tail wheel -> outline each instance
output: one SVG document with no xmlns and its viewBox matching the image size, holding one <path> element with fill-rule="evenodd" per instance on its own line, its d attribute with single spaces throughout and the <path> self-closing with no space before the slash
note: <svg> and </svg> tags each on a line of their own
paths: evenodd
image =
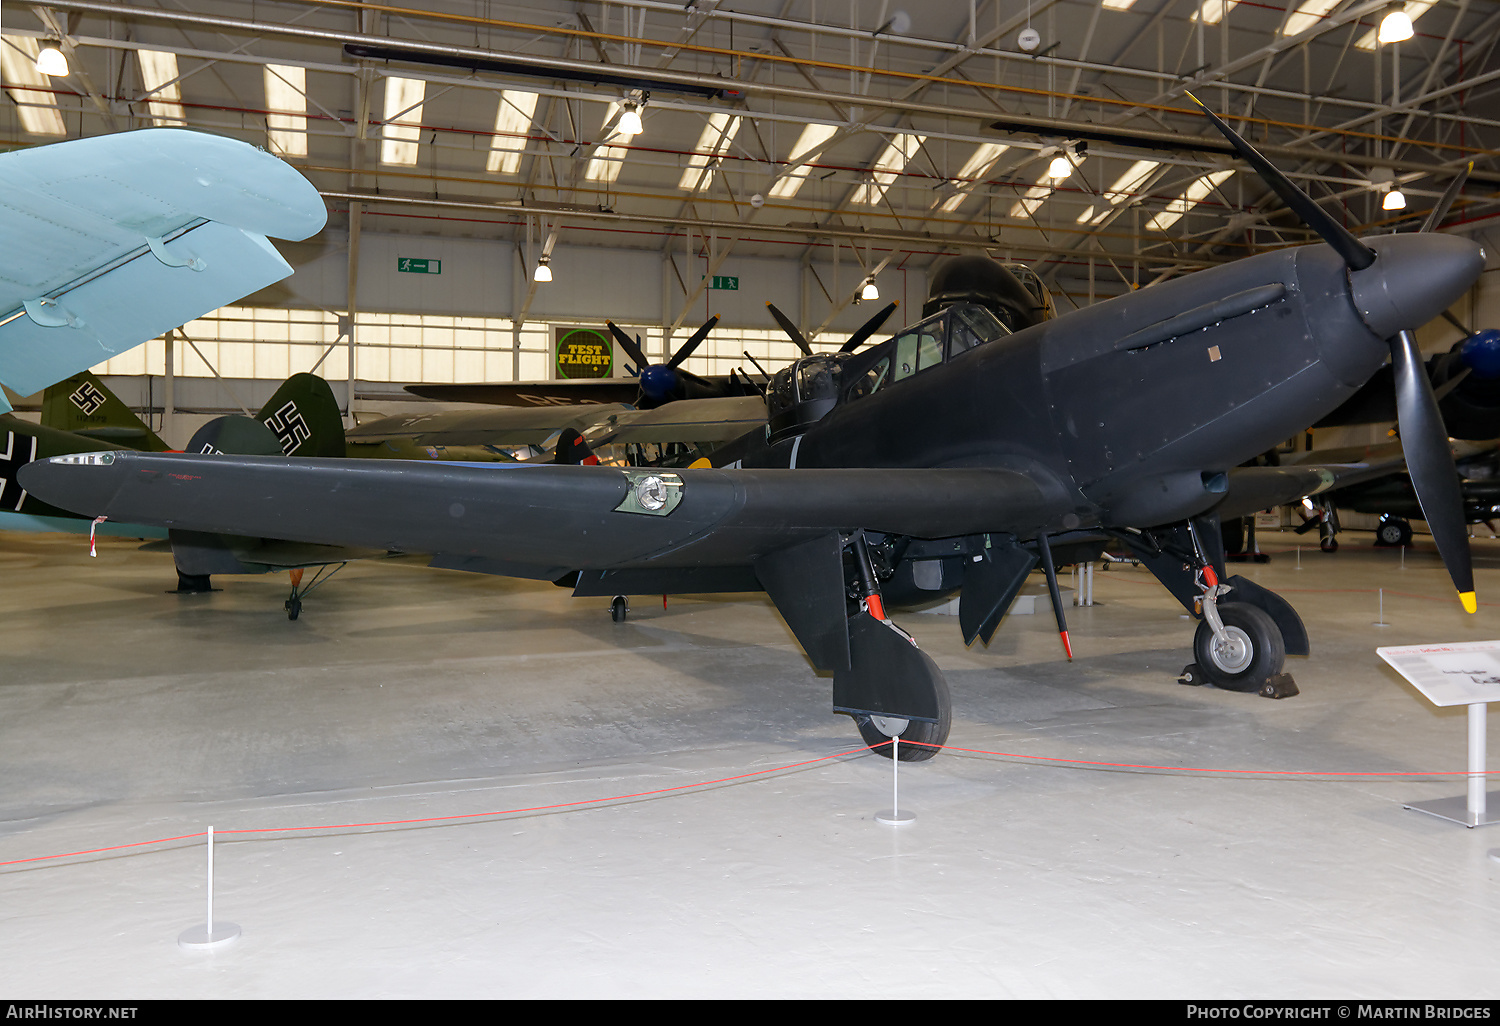
<svg viewBox="0 0 1500 1026">
<path fill-rule="evenodd" d="M 1399 517 L 1385 517 L 1380 523 L 1376 532 L 1379 543 L 1386 546 L 1408 546 L 1412 537 L 1412 533 L 1409 523 Z"/>
<path fill-rule="evenodd" d="M 1219 603 L 1217 610 L 1225 628 L 1225 638 L 1217 638 L 1207 622 L 1200 622 L 1194 641 L 1195 660 L 1208 682 L 1221 689 L 1240 692 L 1257 692 L 1270 677 L 1281 672 L 1285 661 L 1285 644 L 1279 629 L 1269 615 L 1257 606 L 1241 603 Z"/>
<path fill-rule="evenodd" d="M 628 614 L 628 600 L 623 596 L 615 596 L 611 603 L 610 610 L 611 618 L 613 622 L 618 623 L 626 621 Z"/>
</svg>

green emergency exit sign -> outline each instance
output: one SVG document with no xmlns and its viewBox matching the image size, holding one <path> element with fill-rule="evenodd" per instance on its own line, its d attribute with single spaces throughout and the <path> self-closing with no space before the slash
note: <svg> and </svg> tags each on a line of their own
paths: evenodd
<svg viewBox="0 0 1500 1026">
<path fill-rule="evenodd" d="M 441 261 L 436 259 L 428 259 L 406 258 L 398 258 L 398 271 L 403 273 L 436 274 L 441 274 Z"/>
<path fill-rule="evenodd" d="M 711 280 L 710 289 L 720 290 L 739 291 L 739 280 L 737 276 L 714 276 Z"/>
</svg>

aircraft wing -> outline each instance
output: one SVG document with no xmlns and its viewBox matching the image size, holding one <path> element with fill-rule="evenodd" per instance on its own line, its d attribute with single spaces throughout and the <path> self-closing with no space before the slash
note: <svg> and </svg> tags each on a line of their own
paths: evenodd
<svg viewBox="0 0 1500 1026">
<path fill-rule="evenodd" d="M 1249 515 L 1257 511 L 1334 489 L 1378 478 L 1404 469 L 1405 463 L 1399 443 L 1388 443 L 1378 446 L 1309 453 L 1307 462 L 1275 467 L 1240 467 L 1229 471 L 1229 487 L 1225 499 L 1214 508 L 1222 519 Z"/>
<path fill-rule="evenodd" d="M 304 239 L 320 230 L 327 219 L 325 206 L 313 186 L 288 164 L 260 149 L 234 140 L 181 129 L 148 129 L 0 153 L 0 334 L 0 382 L 25 396 L 290 275 L 292 270 L 266 238 Z M 0 396 L 0 413 L 10 407 Z"/>
<path fill-rule="evenodd" d="M 406 386 L 406 390 L 424 398 L 448 402 L 466 402 L 487 405 L 512 406 L 567 406 L 585 404 L 635 403 L 640 393 L 640 382 L 634 378 L 591 379 L 504 383 L 419 384 Z"/>
<path fill-rule="evenodd" d="M 636 443 L 711 443 L 731 441 L 766 424 L 766 403 L 760 396 L 734 396 L 729 397 L 676 401 L 651 410 L 640 410 L 605 419 L 583 432 L 590 445 Z"/>
<path fill-rule="evenodd" d="M 582 431 L 602 423 L 612 423 L 620 416 L 633 416 L 635 411 L 621 403 L 580 407 L 522 407 L 497 409 L 439 411 L 394 415 L 363 423 L 345 433 L 346 442 L 357 445 L 407 441 L 419 445 L 443 446 L 514 445 L 541 444 L 568 427 Z"/>
<path fill-rule="evenodd" d="M 50 502 L 86 515 L 216 534 L 433 554 L 440 564 L 514 576 L 552 580 L 571 570 L 596 568 L 744 566 L 762 555 L 839 530 L 859 528 L 928 538 L 1001 531 L 1027 535 L 1072 509 L 1064 494 L 1046 488 L 1030 475 L 1000 469 L 658 470 L 583 466 L 439 463 L 392 460 L 320 460 L 220 455 L 99 453 L 36 462 L 22 471 L 22 484 Z"/>
</svg>

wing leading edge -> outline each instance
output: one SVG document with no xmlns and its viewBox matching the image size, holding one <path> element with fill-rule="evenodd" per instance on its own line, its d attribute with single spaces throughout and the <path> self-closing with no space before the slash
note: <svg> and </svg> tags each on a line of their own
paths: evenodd
<svg viewBox="0 0 1500 1026">
<path fill-rule="evenodd" d="M 931 538 L 990 532 L 1029 533 L 1068 510 L 1064 499 L 1026 474 L 998 469 L 766 470 L 687 469 L 673 472 L 606 467 L 511 464 L 434 464 L 414 461 L 307 460 L 219 455 L 105 453 L 41 460 L 23 470 L 22 483 L 45 500 L 86 515 L 209 533 L 442 555 L 450 565 L 489 566 L 491 571 L 542 579 L 585 568 L 732 566 L 835 530 L 862 529 Z"/>
</svg>

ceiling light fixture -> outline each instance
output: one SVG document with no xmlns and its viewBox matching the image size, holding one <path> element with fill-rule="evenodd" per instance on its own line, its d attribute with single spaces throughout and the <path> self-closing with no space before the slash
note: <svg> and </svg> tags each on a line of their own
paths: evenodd
<svg viewBox="0 0 1500 1026">
<path fill-rule="evenodd" d="M 540 259 L 534 271 L 533 280 L 538 283 L 549 282 L 553 281 L 553 274 L 550 268 L 550 256 L 543 256 Z"/>
<path fill-rule="evenodd" d="M 1397 211 L 1406 209 L 1406 199 L 1403 192 L 1398 188 L 1392 187 L 1386 193 L 1382 203 L 1382 209 L 1388 211 Z"/>
<path fill-rule="evenodd" d="M 1386 14 L 1379 27 L 1378 36 L 1378 42 L 1382 44 L 1404 41 L 1414 37 L 1414 29 L 1411 19 L 1405 12 L 1404 8 L 1399 8 Z"/>
<path fill-rule="evenodd" d="M 874 301 L 879 299 L 880 295 L 873 274 L 865 279 L 861 290 L 860 297 L 861 301 Z"/>
<path fill-rule="evenodd" d="M 1073 170 L 1072 165 L 1065 153 L 1059 152 L 1051 161 L 1048 168 L 1047 177 L 1054 181 L 1060 181 L 1069 177 Z"/>
<path fill-rule="evenodd" d="M 35 62 L 37 71 L 50 77 L 65 77 L 69 75 L 69 67 L 66 57 L 62 51 L 60 41 L 56 40 L 45 40 L 42 45 Z"/>
<path fill-rule="evenodd" d="M 645 101 L 644 97 L 641 101 L 627 100 L 623 103 L 624 111 L 621 115 L 616 126 L 616 133 L 625 136 L 634 136 L 643 132 L 643 124 L 639 109 L 644 106 Z"/>
</svg>

